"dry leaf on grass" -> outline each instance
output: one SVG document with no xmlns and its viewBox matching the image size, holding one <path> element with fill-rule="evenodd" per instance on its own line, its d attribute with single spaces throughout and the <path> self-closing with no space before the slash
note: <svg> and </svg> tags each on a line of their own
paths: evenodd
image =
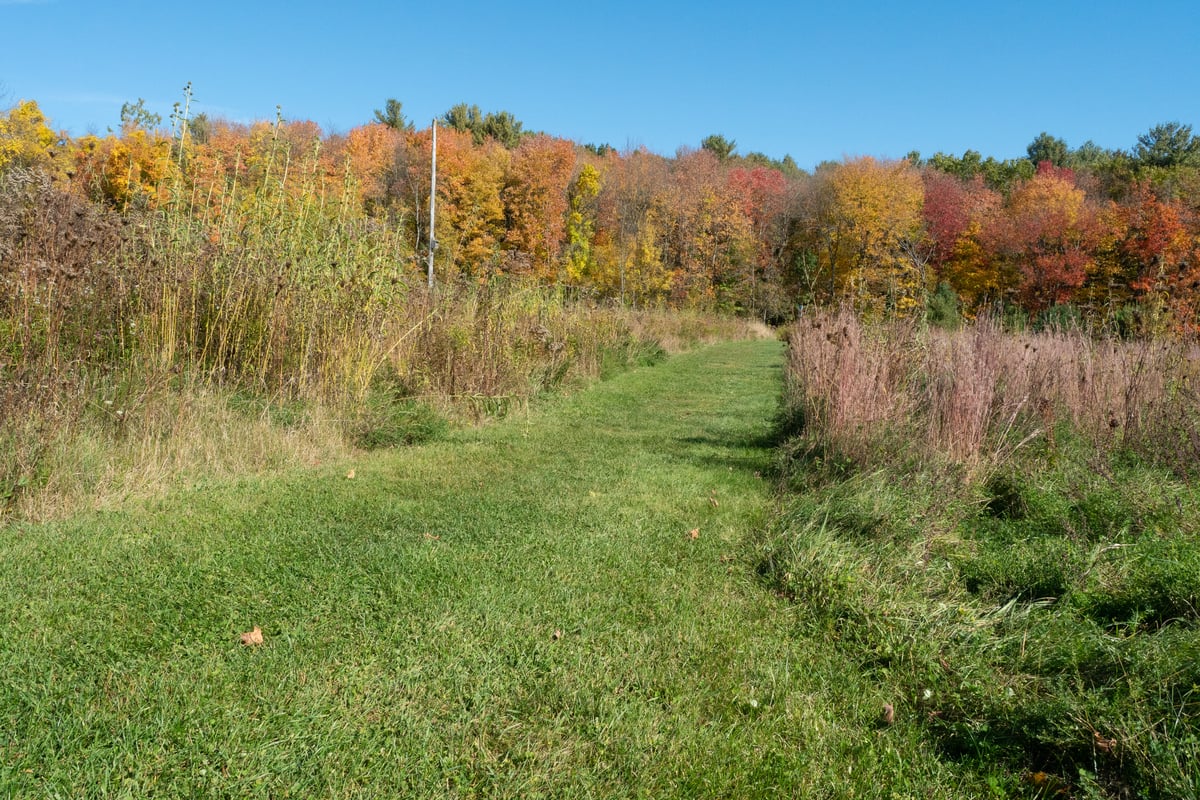
<svg viewBox="0 0 1200 800">
<path fill-rule="evenodd" d="M 693 528 L 689 533 L 689 538 L 693 539 L 698 539 L 700 532 L 699 528 Z"/>
<path fill-rule="evenodd" d="M 261 628 L 256 625 L 252 630 L 241 634 L 240 637 L 242 644 L 246 646 L 257 646 L 263 644 L 264 640 L 263 634 Z"/>
<path fill-rule="evenodd" d="M 356 473 L 354 469 L 352 469 L 345 475 L 346 479 L 353 479 L 356 477 Z"/>
</svg>

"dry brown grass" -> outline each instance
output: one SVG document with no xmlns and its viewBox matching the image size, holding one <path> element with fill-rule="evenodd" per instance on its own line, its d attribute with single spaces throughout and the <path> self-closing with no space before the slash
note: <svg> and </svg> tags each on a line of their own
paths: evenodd
<svg viewBox="0 0 1200 800">
<path fill-rule="evenodd" d="M 501 280 L 445 284 L 428 293 L 406 233 L 386 222 L 349 213 L 348 204 L 294 184 L 299 178 L 225 187 L 223 197 L 200 196 L 182 183 L 166 188 L 171 200 L 158 210 L 117 211 L 70 195 L 38 173 L 12 169 L 0 174 L 0 513 L 41 517 L 206 475 L 237 474 L 343 456 L 350 441 L 400 441 L 404 431 L 372 438 L 370 428 L 420 402 L 446 417 L 472 421 L 506 412 L 540 393 L 593 378 L 607 369 L 717 339 L 764 335 L 752 324 L 703 314 L 639 311 L 569 301 L 562 288 Z"/>
<path fill-rule="evenodd" d="M 801 412 L 808 435 L 844 456 L 864 463 L 894 456 L 898 450 L 945 457 L 973 468 L 994 464 L 1032 438 L 1053 437 L 1060 422 L 1105 450 L 1120 446 L 1190 477 L 1200 462 L 1200 406 L 1195 389 L 1200 378 L 1200 349 L 1192 342 L 1168 340 L 1130 342 L 1096 339 L 1081 333 L 1009 334 L 987 320 L 957 332 L 924 329 L 905 321 L 866 327 L 850 312 L 813 314 L 795 325 L 790 334 L 789 392 L 791 405 Z"/>
</svg>

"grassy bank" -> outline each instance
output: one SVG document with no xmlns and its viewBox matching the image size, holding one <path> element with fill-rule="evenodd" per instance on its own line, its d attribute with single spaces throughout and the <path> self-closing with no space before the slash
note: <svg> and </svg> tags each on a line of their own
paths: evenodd
<svg viewBox="0 0 1200 800">
<path fill-rule="evenodd" d="M 795 434 L 782 455 L 791 495 L 763 546 L 762 570 L 770 585 L 804 610 L 801 636 L 820 638 L 844 656 L 860 680 L 893 705 L 895 725 L 928 746 L 940 762 L 978 776 L 999 797 L 1193 797 L 1200 789 L 1197 712 L 1200 588 L 1199 495 L 1192 480 L 1196 463 L 1195 351 L 1186 344 L 1099 342 L 1068 334 L 1012 336 L 984 324 L 953 334 L 907 326 L 865 327 L 849 316 L 828 315 L 801 321 L 793 331 L 789 359 L 789 415 Z"/>
</svg>

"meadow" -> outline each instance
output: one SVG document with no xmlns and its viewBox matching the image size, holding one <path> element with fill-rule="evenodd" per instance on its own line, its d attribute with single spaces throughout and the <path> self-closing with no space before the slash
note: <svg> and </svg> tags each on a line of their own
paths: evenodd
<svg viewBox="0 0 1200 800">
<path fill-rule="evenodd" d="M 848 159 L 806 172 L 713 136 L 671 158 L 525 133 L 515 118 L 456 107 L 444 119 L 436 232 L 427 230 L 432 132 L 412 129 L 393 100 L 376 122 L 329 136 L 307 120 L 238 124 L 175 111 L 169 135 L 141 102 L 123 108 L 121 132 L 72 140 L 54 134 L 34 102 L 22 101 L 0 119 L 0 793 L 13 796 L 846 797 L 1198 797 L 1200 419 L 1194 147 L 1164 163 L 1155 151 L 1069 151 L 1042 135 L 1023 158 Z M 1196 141 L 1177 125 L 1153 129 L 1149 141 Z M 432 248 L 437 276 L 428 288 L 423 265 Z"/>
</svg>

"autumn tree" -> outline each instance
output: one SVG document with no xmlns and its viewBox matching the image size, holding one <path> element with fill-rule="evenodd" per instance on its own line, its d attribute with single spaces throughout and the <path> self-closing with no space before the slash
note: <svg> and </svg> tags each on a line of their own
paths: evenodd
<svg viewBox="0 0 1200 800">
<path fill-rule="evenodd" d="M 404 128 L 397 128 L 385 123 L 376 122 L 351 129 L 346 136 L 345 153 L 360 189 L 360 200 L 368 212 L 375 212 L 383 209 L 388 199 L 388 187 L 390 172 L 395 160 L 396 151 L 405 134 Z"/>
<path fill-rule="evenodd" d="M 807 196 L 808 234 L 821 273 L 827 276 L 828 295 L 831 302 L 850 301 L 863 310 L 907 314 L 917 312 L 923 305 L 930 278 L 915 248 L 923 236 L 922 216 L 923 188 L 920 176 L 909 161 L 883 162 L 865 156 L 820 170 Z"/>
<path fill-rule="evenodd" d="M 429 197 L 431 181 L 432 128 L 425 129 L 400 136 L 385 176 L 385 201 L 396 222 L 406 231 L 405 237 L 409 242 L 413 253 L 417 253 L 428 246 Z"/>
<path fill-rule="evenodd" d="M 655 302 L 666 295 L 671 285 L 671 275 L 663 261 L 662 242 L 670 166 L 665 159 L 641 148 L 619 156 L 613 152 L 605 159 L 601 190 L 597 200 L 598 216 L 595 253 L 597 288 L 622 300 L 637 303 Z"/>
<path fill-rule="evenodd" d="M 92 199 L 104 201 L 124 210 L 134 206 L 153 206 L 165 196 L 166 188 L 165 180 L 174 171 L 175 163 L 171 156 L 171 140 L 138 128 L 131 128 L 122 136 L 110 135 L 102 139 L 93 135 L 85 136 L 76 142 L 74 150 L 75 161 L 73 182 L 82 187 Z"/>
<path fill-rule="evenodd" d="M 922 175 L 924 187 L 923 215 L 931 247 L 930 262 L 937 282 L 949 284 L 968 309 L 976 309 L 988 301 L 1000 301 L 1017 288 L 1013 273 L 1002 260 L 994 258 L 983 239 L 984 228 L 1002 204 L 1001 195 L 986 186 L 981 175 L 965 181 L 935 169 L 926 169 Z"/>
<path fill-rule="evenodd" d="M 786 314 L 789 303 L 783 293 L 781 260 L 786 247 L 790 220 L 789 186 L 784 174 L 775 168 L 756 166 L 748 169 L 740 167 L 731 169 L 727 176 L 728 187 L 749 226 L 749 235 L 754 254 L 748 262 L 748 296 L 742 304 L 767 318 L 777 319 Z"/>
<path fill-rule="evenodd" d="M 460 270 L 472 275 L 485 275 L 495 265 L 505 233 L 505 211 L 502 196 L 510 156 L 507 150 L 495 141 L 487 141 L 476 147 L 470 133 L 448 130 L 438 134 L 438 202 L 437 229 L 438 253 L 447 261 L 451 271 Z"/>
<path fill-rule="evenodd" d="M 589 163 L 583 165 L 571 186 L 567 224 L 567 244 L 565 270 L 567 279 L 570 283 L 578 285 L 593 278 L 596 266 L 596 259 L 594 254 L 597 210 L 596 202 L 601 186 L 601 174 L 596 167 Z"/>
<path fill-rule="evenodd" d="M 1200 247 L 1194 234 L 1197 222 L 1193 213 L 1177 200 L 1164 200 L 1156 196 L 1148 184 L 1141 183 L 1131 198 L 1118 209 L 1124 231 L 1118 249 L 1122 264 L 1119 287 L 1125 288 L 1145 306 L 1150 318 L 1147 322 L 1155 328 L 1169 319 L 1176 324 L 1194 329 L 1200 319 Z"/>
<path fill-rule="evenodd" d="M 1020 296 L 1025 308 L 1037 311 L 1053 305 L 1071 302 L 1096 266 L 1097 253 L 1109 235 L 1100 208 L 1089 202 L 1085 192 L 1076 185 L 1074 171 L 1043 163 L 1033 178 L 1014 188 L 1008 202 L 1000 213 L 994 216 L 987 236 L 999 254 L 1009 259 L 1021 271 Z"/>
<path fill-rule="evenodd" d="M 48 121 L 35 101 L 20 101 L 17 105 L 0 115 L 0 170 L 14 167 L 50 169 L 57 160 L 61 161 L 62 139 L 49 126 Z"/>
<path fill-rule="evenodd" d="M 715 302 L 728 307 L 746 306 L 751 294 L 755 271 L 755 248 L 752 241 L 751 222 L 727 179 L 727 170 L 711 150 L 702 149 L 677 153 L 670 171 L 666 241 L 668 263 L 674 274 L 676 300 L 697 303 Z"/>
<path fill-rule="evenodd" d="M 529 256 L 534 274 L 545 280 L 557 279 L 557 262 L 564 235 L 568 197 L 568 187 L 575 164 L 574 146 L 568 141 L 540 135 L 527 138 L 512 152 L 506 185 L 503 192 L 506 222 L 505 245 Z"/>
</svg>

